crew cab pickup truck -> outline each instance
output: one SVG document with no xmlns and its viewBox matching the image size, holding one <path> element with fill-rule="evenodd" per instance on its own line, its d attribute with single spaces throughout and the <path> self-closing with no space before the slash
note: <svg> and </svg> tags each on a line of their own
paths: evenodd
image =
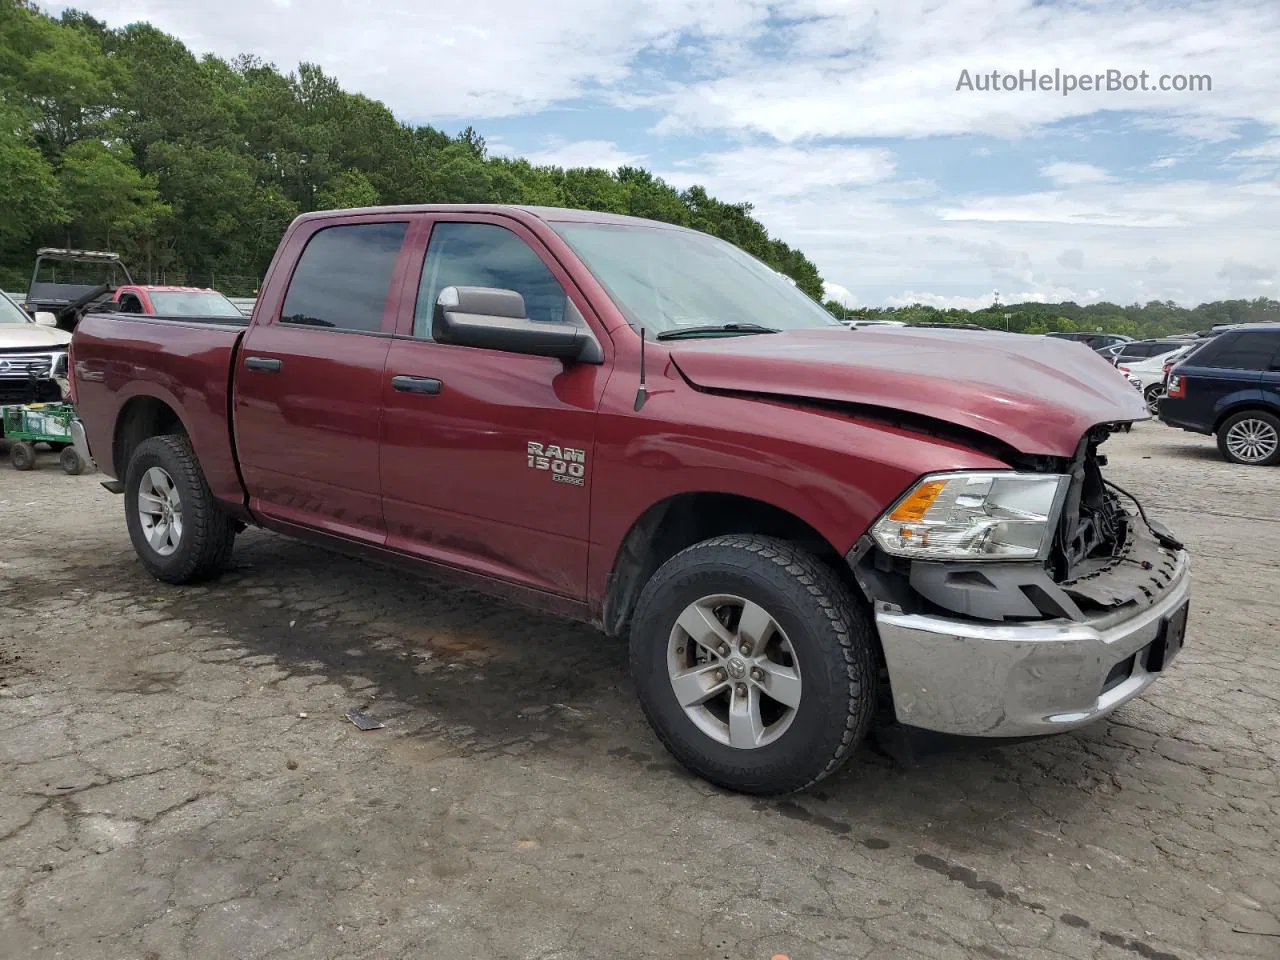
<svg viewBox="0 0 1280 960">
<path fill-rule="evenodd" d="M 1101 448 L 1114 430 L 1149 417 L 1141 397 L 1101 358 L 1075 344 L 1011 334 L 869 327 L 852 332 L 777 273 L 732 245 L 685 228 L 593 212 L 499 206 L 413 206 L 305 213 L 286 230 L 250 318 L 181 319 L 98 312 L 82 320 L 71 344 L 78 441 L 122 495 L 127 530 L 146 570 L 170 584 L 212 577 L 227 565 L 236 534 L 249 524 L 441 576 L 626 637 L 638 699 L 658 738 L 693 772 L 727 788 L 764 795 L 798 791 L 834 772 L 863 738 L 881 704 L 890 724 L 955 734 L 1018 739 L 1069 730 L 1107 715 L 1166 672 L 1183 643 L 1190 584 L 1186 549 L 1104 476 Z"/>
</svg>

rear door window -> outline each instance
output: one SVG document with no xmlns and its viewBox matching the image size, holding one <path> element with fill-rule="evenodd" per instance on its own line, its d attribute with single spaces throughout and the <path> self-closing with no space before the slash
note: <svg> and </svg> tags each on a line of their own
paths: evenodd
<svg viewBox="0 0 1280 960">
<path fill-rule="evenodd" d="M 281 313 L 280 323 L 359 332 L 381 332 L 393 272 L 407 231 L 406 222 L 340 224 L 321 229 L 310 238 L 293 273 Z"/>
<path fill-rule="evenodd" d="M 1220 336 L 1216 342 L 1196 356 L 1197 365 L 1214 369 L 1233 369 L 1251 371 L 1262 371 L 1268 369 L 1280 343 L 1280 331 L 1248 331 L 1239 333 Z"/>
</svg>

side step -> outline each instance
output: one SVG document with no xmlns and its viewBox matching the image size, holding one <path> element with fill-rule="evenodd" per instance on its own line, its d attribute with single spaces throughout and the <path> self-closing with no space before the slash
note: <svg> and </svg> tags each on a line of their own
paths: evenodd
<svg viewBox="0 0 1280 960">
<path fill-rule="evenodd" d="M 107 480 L 105 481 L 101 481 L 101 486 L 108 491 L 117 495 L 122 494 L 124 488 L 122 482 L 115 480 Z"/>
</svg>

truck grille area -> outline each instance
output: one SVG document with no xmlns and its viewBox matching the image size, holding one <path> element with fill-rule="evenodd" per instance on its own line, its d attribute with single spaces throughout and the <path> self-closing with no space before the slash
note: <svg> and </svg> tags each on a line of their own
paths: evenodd
<svg viewBox="0 0 1280 960">
<path fill-rule="evenodd" d="M 1056 582 L 1069 581 L 1095 573 L 1113 566 L 1124 548 L 1131 519 L 1116 491 L 1106 485 L 1101 469 L 1106 460 L 1096 452 L 1110 431 L 1097 429 L 1087 433 L 1066 472 L 1071 477 L 1050 559 L 1051 574 Z"/>
<path fill-rule="evenodd" d="M 29 349 L 19 350 L 0 350 L 0 405 L 59 401 L 63 392 L 54 378 L 67 376 L 67 352 L 60 349 L 34 351 Z"/>
</svg>

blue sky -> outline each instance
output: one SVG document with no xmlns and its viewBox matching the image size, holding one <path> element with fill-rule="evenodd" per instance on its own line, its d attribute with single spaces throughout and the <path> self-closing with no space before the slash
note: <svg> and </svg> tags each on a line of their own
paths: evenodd
<svg viewBox="0 0 1280 960">
<path fill-rule="evenodd" d="M 814 258 L 835 296 L 855 306 L 924 302 L 965 307 L 1023 300 L 1203 301 L 1228 297 L 1276 296 L 1280 271 L 1280 4 L 1274 0 L 975 0 L 647 0 L 438 0 L 429 6 L 400 0 L 90 0 L 77 5 L 115 25 L 145 18 L 203 52 L 253 52 L 288 70 L 304 59 L 319 63 L 348 87 L 382 99 L 402 118 L 457 129 L 471 123 L 495 151 L 570 165 L 642 164 L 680 186 L 701 183 L 723 200 L 751 202 L 769 230 Z M 1031 71 L 1097 74 L 1209 76 L 1212 90 L 957 91 L 961 74 Z"/>
</svg>

